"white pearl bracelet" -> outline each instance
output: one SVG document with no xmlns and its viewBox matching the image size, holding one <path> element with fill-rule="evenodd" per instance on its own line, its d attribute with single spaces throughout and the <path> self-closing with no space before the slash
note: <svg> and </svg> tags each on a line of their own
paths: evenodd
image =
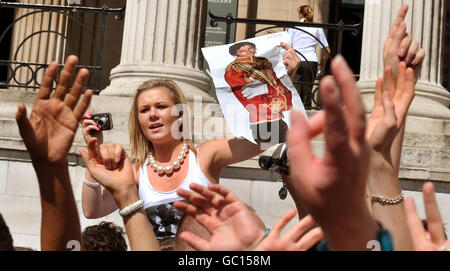
<svg viewBox="0 0 450 271">
<path fill-rule="evenodd" d="M 101 185 L 100 183 L 96 183 L 90 182 L 84 179 L 83 182 L 90 187 L 97 188 L 95 187 L 100 187 Z"/>
<path fill-rule="evenodd" d="M 131 204 L 119 211 L 119 214 L 123 217 L 129 216 L 130 215 L 138 210 L 144 206 L 144 202 L 143 200 L 139 200 L 132 204 Z"/>
</svg>

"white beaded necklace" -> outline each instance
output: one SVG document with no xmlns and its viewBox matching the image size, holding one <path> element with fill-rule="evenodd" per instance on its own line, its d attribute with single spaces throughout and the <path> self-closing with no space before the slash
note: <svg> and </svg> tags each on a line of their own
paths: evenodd
<svg viewBox="0 0 450 271">
<path fill-rule="evenodd" d="M 187 155 L 188 147 L 186 143 L 184 143 L 181 151 L 176 161 L 173 162 L 172 165 L 164 167 L 157 164 L 155 159 L 153 155 L 153 151 L 150 152 L 149 158 L 150 164 L 154 171 L 158 173 L 159 174 L 170 174 L 172 173 L 174 169 L 176 169 L 180 168 L 180 164 L 182 163 L 186 156 Z"/>
</svg>

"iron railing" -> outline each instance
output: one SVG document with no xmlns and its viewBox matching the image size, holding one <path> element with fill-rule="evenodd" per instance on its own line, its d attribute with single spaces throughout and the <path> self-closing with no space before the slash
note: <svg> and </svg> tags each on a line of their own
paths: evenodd
<svg viewBox="0 0 450 271">
<path fill-rule="evenodd" d="M 84 68 L 88 69 L 92 75 L 87 87 L 93 89 L 97 94 L 100 90 L 100 78 L 101 74 L 105 32 L 108 16 L 115 15 L 116 20 L 122 20 L 125 8 L 110 8 L 106 5 L 100 8 L 96 7 L 72 6 L 50 5 L 7 2 L 0 1 L 0 9 L 11 8 L 16 10 L 23 9 L 28 9 L 31 11 L 16 18 L 5 28 L 0 36 L 0 44 L 5 41 L 5 37 L 9 31 L 13 31 L 15 25 L 30 16 L 48 14 L 48 27 L 34 32 L 23 38 L 12 53 L 10 59 L 0 60 L 0 66 L 6 67 L 7 71 L 6 81 L 0 81 L 0 88 L 14 88 L 37 89 L 40 85 L 38 73 L 42 73 L 48 67 L 49 63 L 40 63 L 25 61 L 18 59 L 18 54 L 20 49 L 35 36 L 45 34 L 49 35 L 52 34 L 63 38 L 66 46 L 74 52 L 73 42 L 70 37 L 51 28 L 52 24 L 52 20 L 61 15 L 73 24 L 78 25 L 87 36 L 94 51 L 95 56 L 93 62 L 86 65 L 78 65 L 77 69 Z M 97 40 L 87 25 L 75 16 L 84 13 L 97 14 L 101 15 L 101 22 L 100 29 Z M 27 69 L 26 78 L 17 78 L 18 70 Z"/>
<path fill-rule="evenodd" d="M 230 35 L 231 25 L 238 23 L 261 25 L 269 25 L 271 26 L 256 31 L 252 36 L 264 31 L 281 27 L 285 29 L 290 28 L 301 31 L 314 38 L 322 47 L 326 47 L 318 38 L 301 28 L 299 27 L 316 28 L 322 28 L 330 30 L 338 31 L 338 38 L 337 55 L 342 52 L 343 31 L 352 31 L 352 34 L 356 36 L 360 35 L 362 28 L 362 23 L 350 25 L 346 25 L 342 20 L 335 24 L 314 23 L 296 22 L 272 20 L 264 20 L 249 18 L 234 18 L 230 13 L 226 17 L 214 15 L 210 10 L 209 14 L 211 18 L 210 23 L 211 27 L 217 27 L 217 22 L 227 22 L 226 35 L 226 44 L 230 43 Z M 312 106 L 305 106 L 305 109 L 309 110 L 311 109 L 318 110 L 322 108 L 319 92 L 319 84 L 316 80 L 316 75 L 312 71 L 314 78 L 313 83 L 305 82 L 293 82 L 297 85 L 307 85 L 312 86 Z M 297 50 L 295 51 L 307 61 L 309 60 L 300 52 Z M 330 56 L 326 50 L 324 51 L 330 60 Z"/>
</svg>

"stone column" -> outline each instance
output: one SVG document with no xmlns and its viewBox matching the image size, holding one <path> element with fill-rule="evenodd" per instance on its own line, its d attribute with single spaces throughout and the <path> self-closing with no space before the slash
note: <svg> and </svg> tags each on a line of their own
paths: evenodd
<svg viewBox="0 0 450 271">
<path fill-rule="evenodd" d="M 22 62 L 45 63 L 49 63 L 52 61 L 57 61 L 62 64 L 64 60 L 65 42 L 63 36 L 52 33 L 45 32 L 37 34 L 40 31 L 44 31 L 48 30 L 57 32 L 65 35 L 67 19 L 65 16 L 55 13 L 44 12 L 26 16 L 21 19 L 14 25 L 11 46 L 11 60 Z M 15 68 L 19 65 L 13 65 L 12 68 L 16 69 L 15 76 L 16 82 L 13 80 L 12 84 L 23 83 L 29 82 L 32 78 L 32 73 L 28 68 L 24 67 Z M 21 0 L 20 3 L 54 5 L 65 5 L 66 0 Z M 27 14 L 39 10 L 27 9 L 16 9 L 15 20 Z M 41 82 L 44 74 L 44 69 L 41 69 L 36 75 L 36 80 L 29 83 L 30 86 L 37 86 L 37 82 Z M 32 66 L 33 69 L 37 68 Z"/>
<path fill-rule="evenodd" d="M 132 95 L 140 83 L 151 78 L 162 78 L 171 79 L 177 82 L 183 90 L 188 100 L 192 101 L 194 96 L 200 96 L 207 101 L 213 101 L 207 94 L 210 86 L 210 79 L 202 70 L 202 57 L 200 49 L 202 45 L 206 14 L 205 15 L 207 0 L 191 0 L 187 1 L 171 0 L 140 0 L 138 1 L 127 1 L 124 28 L 121 58 L 120 64 L 111 71 L 111 84 L 100 94 L 110 96 L 128 96 Z"/>
<path fill-rule="evenodd" d="M 406 20 L 408 27 L 407 31 L 413 34 L 414 38 L 419 41 L 421 47 L 426 49 L 426 56 L 416 89 L 416 96 L 410 109 L 407 121 L 400 177 L 409 180 L 431 180 L 448 182 L 450 178 L 449 166 L 450 162 L 450 154 L 448 142 L 450 119 L 450 111 L 448 107 L 450 103 L 450 93 L 442 86 L 444 37 L 445 31 L 445 0 L 410 0 L 406 1 L 392 0 L 367 0 L 365 6 L 365 15 L 363 39 L 360 86 L 367 110 L 371 109 L 373 105 L 373 96 L 376 79 L 383 74 L 383 46 L 398 10 L 403 3 L 408 3 L 410 8 Z"/>
</svg>

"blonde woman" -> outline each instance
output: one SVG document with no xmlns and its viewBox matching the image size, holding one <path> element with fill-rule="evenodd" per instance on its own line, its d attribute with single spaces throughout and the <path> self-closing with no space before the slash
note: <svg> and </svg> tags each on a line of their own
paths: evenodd
<svg viewBox="0 0 450 271">
<path fill-rule="evenodd" d="M 158 240 L 163 246 L 166 241 L 175 238 L 183 213 L 177 209 L 173 207 L 173 202 L 184 200 L 176 194 L 177 189 L 181 188 L 189 190 L 189 184 L 196 183 L 202 185 L 207 185 L 211 183 L 218 183 L 222 169 L 228 165 L 243 161 L 262 153 L 260 146 L 243 139 L 218 139 L 205 142 L 196 148 L 187 135 L 188 119 L 187 114 L 183 116 L 182 107 L 187 104 L 181 90 L 173 81 L 156 79 L 144 82 L 137 90 L 133 97 L 129 120 L 129 130 L 135 182 L 138 187 L 140 199 L 144 201 L 144 208 L 156 234 Z M 88 218 L 99 218 L 109 214 L 118 208 L 108 190 L 101 191 L 100 184 L 86 172 L 82 193 L 82 203 L 84 215 Z M 89 147 L 100 153 L 106 168 L 114 169 L 120 160 L 122 152 L 122 146 L 114 144 L 103 144 L 102 136 L 96 123 L 91 119 L 88 111 L 82 123 L 82 130 L 84 138 Z M 294 74 L 300 62 L 295 52 L 290 48 L 285 54 L 284 63 L 288 68 L 290 76 Z M 193 230 L 203 236 L 209 233 L 199 225 L 195 226 L 195 220 L 191 218 L 188 223 L 182 223 L 191 231 Z"/>
</svg>

